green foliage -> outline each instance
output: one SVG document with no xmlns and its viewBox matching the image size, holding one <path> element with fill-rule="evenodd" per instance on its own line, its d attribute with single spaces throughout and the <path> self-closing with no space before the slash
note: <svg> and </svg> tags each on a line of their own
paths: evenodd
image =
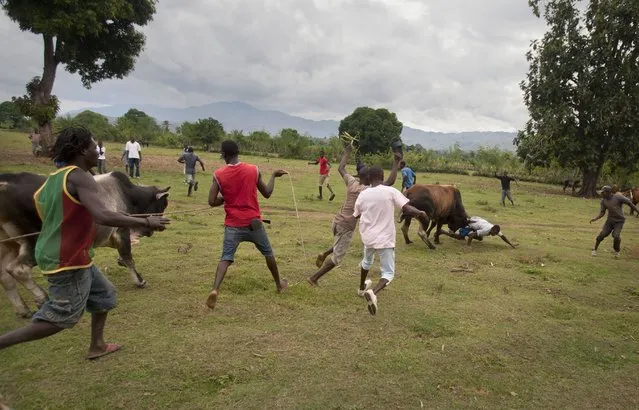
<svg viewBox="0 0 639 410">
<path fill-rule="evenodd" d="M 549 158 L 554 158 L 564 167 L 578 167 L 584 175 L 583 194 L 587 196 L 593 195 L 596 183 L 607 160 L 615 166 L 636 170 L 639 157 L 639 52 L 636 41 L 639 36 L 639 1 L 591 0 L 583 13 L 575 0 L 551 0 L 543 2 L 543 11 L 539 0 L 529 0 L 537 17 L 543 15 L 548 25 L 548 30 L 542 39 L 532 43 L 531 50 L 527 53 L 530 69 L 526 79 L 521 85 L 530 116 L 525 128 L 519 132 L 516 142 L 519 156 L 533 165 L 539 165 Z"/>
<path fill-rule="evenodd" d="M 124 142 L 126 138 L 120 130 L 109 122 L 108 118 L 98 113 L 86 109 L 75 116 L 68 115 L 56 118 L 54 124 L 54 128 L 56 132 L 64 128 L 71 126 L 80 126 L 86 128 L 91 131 L 96 138 L 112 141 Z"/>
<path fill-rule="evenodd" d="M 130 109 L 125 115 L 117 119 L 116 124 L 121 134 L 127 139 L 134 137 L 139 140 L 147 142 L 155 142 L 156 139 L 162 131 L 161 127 L 157 123 L 156 119 L 137 109 Z"/>
<path fill-rule="evenodd" d="M 360 154 L 373 154 L 387 151 L 393 141 L 402 141 L 400 136 L 404 125 L 398 120 L 395 114 L 390 112 L 385 108 L 375 109 L 368 107 L 358 107 L 353 113 L 346 117 L 340 122 L 339 129 L 339 134 L 346 132 L 353 136 L 359 137 L 359 142 L 358 146 Z"/>
<path fill-rule="evenodd" d="M 135 60 L 143 48 L 145 39 L 139 27 L 149 23 L 155 12 L 155 0 L 103 0 L 81 1 L 55 0 L 43 1 L 3 0 L 0 4 L 10 19 L 18 23 L 21 30 L 56 38 L 54 52 L 55 62 L 65 64 L 67 72 L 80 74 L 83 85 L 88 88 L 94 83 L 105 79 L 122 78 L 130 73 L 134 66 Z"/>
<path fill-rule="evenodd" d="M 0 104 L 0 128 L 11 129 L 24 129 L 29 128 L 30 124 L 28 120 L 20 111 L 19 107 L 15 102 L 11 101 L 5 101 Z"/>
<path fill-rule="evenodd" d="M 182 136 L 185 141 L 191 144 L 199 144 L 207 151 L 209 151 L 213 145 L 219 143 L 225 137 L 225 133 L 222 124 L 216 119 L 210 117 L 205 119 L 198 119 L 195 123 L 185 122 L 179 127 L 178 131 Z"/>
<path fill-rule="evenodd" d="M 39 125 L 43 125 L 48 123 L 55 118 L 59 110 L 59 102 L 56 96 L 50 96 L 46 102 L 38 101 L 38 94 L 40 91 L 41 81 L 40 77 L 34 77 L 26 86 L 27 93 L 21 97 L 13 97 L 12 101 L 23 115 L 30 118 Z"/>
</svg>

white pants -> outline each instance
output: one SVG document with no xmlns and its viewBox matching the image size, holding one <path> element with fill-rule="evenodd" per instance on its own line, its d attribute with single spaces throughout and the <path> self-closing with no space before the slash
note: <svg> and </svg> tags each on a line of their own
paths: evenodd
<svg viewBox="0 0 639 410">
<path fill-rule="evenodd" d="M 379 256 L 380 260 L 381 278 L 386 279 L 389 283 L 394 279 L 395 261 L 395 252 L 394 248 L 388 248 L 378 249 L 368 248 L 364 247 L 364 255 L 360 265 L 365 270 L 370 270 L 374 262 L 374 259 L 376 252 Z"/>
</svg>

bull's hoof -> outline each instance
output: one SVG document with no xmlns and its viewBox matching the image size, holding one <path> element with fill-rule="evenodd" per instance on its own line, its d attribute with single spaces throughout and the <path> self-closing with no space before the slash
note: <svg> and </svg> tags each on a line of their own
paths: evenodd
<svg viewBox="0 0 639 410">
<path fill-rule="evenodd" d="M 442 243 L 438 240 L 434 240 L 434 242 L 436 245 L 440 245 Z"/>
<path fill-rule="evenodd" d="M 147 282 L 146 280 L 142 280 L 142 281 L 136 284 L 136 287 L 142 289 L 140 288 L 145 288 L 147 286 Z"/>
<path fill-rule="evenodd" d="M 408 246 L 408 244 L 412 244 L 414 242 L 410 240 L 406 240 L 405 242 Z"/>
<path fill-rule="evenodd" d="M 123 259 L 122 258 L 118 258 L 117 263 L 118 265 L 123 267 L 127 267 L 127 266 Z"/>
</svg>

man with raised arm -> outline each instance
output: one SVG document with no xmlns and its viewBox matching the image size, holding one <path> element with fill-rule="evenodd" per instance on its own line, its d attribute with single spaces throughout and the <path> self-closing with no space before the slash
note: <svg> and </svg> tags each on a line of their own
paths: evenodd
<svg viewBox="0 0 639 410">
<path fill-rule="evenodd" d="M 239 147 L 234 141 L 228 140 L 221 144 L 221 156 L 227 164 L 214 172 L 214 177 L 209 194 L 209 205 L 213 207 L 223 205 L 226 215 L 222 254 L 216 270 L 214 286 L 207 299 L 206 304 L 211 309 L 215 308 L 221 284 L 229 267 L 233 263 L 236 250 L 241 242 L 252 242 L 265 258 L 266 264 L 272 274 L 278 293 L 284 291 L 288 285 L 286 279 L 280 279 L 277 263 L 262 221 L 257 194 L 258 190 L 267 200 L 271 195 L 274 189 L 275 178 L 285 175 L 287 171 L 281 170 L 274 171 L 268 184 L 264 183 L 260 172 L 257 166 L 239 161 Z"/>
</svg>

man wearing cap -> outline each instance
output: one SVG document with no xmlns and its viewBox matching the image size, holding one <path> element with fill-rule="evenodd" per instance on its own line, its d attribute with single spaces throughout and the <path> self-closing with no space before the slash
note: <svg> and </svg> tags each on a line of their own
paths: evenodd
<svg viewBox="0 0 639 410">
<path fill-rule="evenodd" d="M 342 207 L 333 220 L 332 229 L 334 239 L 332 247 L 317 256 L 316 265 L 320 269 L 308 279 L 309 283 L 313 286 L 317 286 L 320 278 L 341 263 L 351 243 L 353 234 L 357 224 L 357 218 L 353 217 L 355 203 L 360 193 L 368 187 L 369 183 L 367 169 L 362 163 L 358 163 L 357 166 L 359 181 L 354 177 L 346 172 L 346 165 L 352 149 L 351 145 L 347 145 L 338 168 L 338 171 L 343 179 L 347 189 L 346 197 Z M 402 153 L 394 153 L 392 169 L 387 180 L 383 184 L 391 187 L 395 182 L 402 157 Z M 363 297 L 363 291 L 358 293 Z M 331 259 L 326 258 L 332 254 Z"/>
<path fill-rule="evenodd" d="M 596 256 L 596 252 L 601 241 L 612 233 L 613 239 L 614 256 L 619 257 L 621 238 L 621 231 L 625 221 L 625 217 L 622 208 L 622 204 L 627 204 L 630 208 L 639 213 L 639 211 L 633 203 L 629 199 L 624 196 L 614 194 L 611 186 L 606 185 L 602 189 L 602 198 L 600 206 L 600 214 L 589 222 L 591 223 L 596 221 L 604 216 L 607 209 L 608 213 L 608 217 L 600 233 L 596 238 L 595 246 L 592 251 L 592 256 Z"/>
</svg>

